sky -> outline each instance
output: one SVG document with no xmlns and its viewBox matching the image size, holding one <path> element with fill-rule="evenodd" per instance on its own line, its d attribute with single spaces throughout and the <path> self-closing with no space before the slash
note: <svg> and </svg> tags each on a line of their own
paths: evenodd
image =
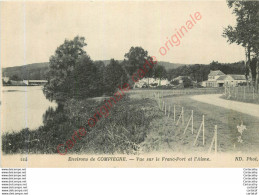
<svg viewBox="0 0 259 195">
<path fill-rule="evenodd" d="M 77 35 L 85 37 L 87 45 L 84 49 L 93 60 L 107 60 L 113 58 L 121 61 L 132 46 L 140 46 L 147 50 L 150 56 L 154 56 L 160 61 L 166 61 L 174 63 L 195 64 L 193 63 L 206 64 L 215 61 L 226 63 L 236 62 L 245 59 L 245 55 L 244 48 L 235 44 L 229 44 L 226 38 L 222 37 L 223 28 L 229 25 L 235 25 L 235 17 L 227 6 L 225 1 L 177 1 L 165 2 L 161 1 L 157 2 L 152 1 L 140 2 L 133 1 L 129 2 L 54 2 L 49 1 L 45 2 L 1 2 L 1 24 L 1 67 L 8 67 L 49 61 L 49 57 L 54 54 L 57 47 L 63 43 L 65 39 L 72 39 Z M 178 46 L 171 47 L 167 44 L 169 49 L 165 55 L 161 55 L 159 51 L 161 47 L 165 47 L 167 40 L 178 31 L 182 26 L 186 27 L 186 23 L 191 17 L 195 18 L 196 11 L 200 13 L 201 17 L 182 37 Z"/>
</svg>

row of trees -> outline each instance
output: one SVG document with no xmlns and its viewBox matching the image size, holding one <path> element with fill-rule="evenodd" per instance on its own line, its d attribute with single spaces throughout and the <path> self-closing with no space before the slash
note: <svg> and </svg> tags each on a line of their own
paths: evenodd
<svg viewBox="0 0 259 195">
<path fill-rule="evenodd" d="M 259 83 L 259 1 L 247 1 L 241 0 L 243 1 L 228 1 L 227 4 L 230 9 L 232 9 L 232 13 L 236 16 L 236 26 L 229 26 L 223 30 L 223 37 L 227 38 L 227 39 L 230 44 L 235 43 L 244 47 L 246 56 L 246 71 L 247 79 L 248 75 L 253 80 L 257 87 Z"/>
<path fill-rule="evenodd" d="M 47 98 L 62 101 L 68 98 L 78 98 L 93 97 L 113 94 L 120 84 L 121 86 L 128 81 L 131 84 L 131 77 L 138 69 L 142 67 L 146 61 L 151 59 L 147 51 L 140 47 L 131 47 L 128 53 L 125 54 L 125 59 L 121 62 L 111 59 L 108 65 L 105 66 L 102 61 L 98 61 L 94 62 L 87 54 L 83 48 L 88 45 L 85 42 L 85 38 L 77 36 L 72 40 L 65 40 L 65 42 L 57 48 L 54 55 L 50 57 L 50 69 L 47 76 L 48 83 L 44 86 L 44 92 Z M 151 77 L 162 78 L 166 73 L 165 67 L 158 65 L 154 65 L 156 66 L 146 73 L 145 77 Z"/>
<path fill-rule="evenodd" d="M 127 77 L 122 67 L 119 62 L 112 59 L 106 67 L 103 62 L 99 61 L 95 62 L 87 55 L 83 48 L 87 45 L 85 42 L 85 38 L 77 36 L 72 40 L 67 40 L 60 46 L 56 50 L 54 55 L 50 57 L 50 69 L 47 76 L 48 82 L 44 87 L 44 91 L 47 98 L 56 100 L 61 101 L 65 100 L 69 98 L 78 98 L 93 97 L 100 96 L 106 94 L 110 94 L 115 91 L 115 90 L 118 85 L 127 81 Z"/>
<path fill-rule="evenodd" d="M 244 62 L 229 63 L 225 64 L 226 63 L 221 63 L 213 61 L 213 62 L 208 65 L 197 64 L 193 65 L 186 66 L 182 66 L 175 69 L 171 69 L 167 71 L 167 78 L 170 80 L 179 76 L 188 76 L 193 80 L 199 82 L 203 81 L 208 80 L 208 75 L 210 72 L 210 70 L 221 70 L 223 73 L 228 74 L 244 74 L 245 70 Z"/>
<path fill-rule="evenodd" d="M 128 53 L 125 53 L 124 60 L 120 62 L 113 59 L 111 59 L 107 66 L 101 61 L 93 61 L 87 54 L 83 48 L 87 45 L 84 38 L 78 36 L 71 40 L 65 40 L 65 42 L 57 48 L 54 55 L 50 57 L 49 70 L 47 77 L 48 81 L 44 88 L 45 95 L 50 99 L 61 100 L 59 101 L 65 100 L 68 98 L 78 98 L 93 97 L 113 94 L 120 84 L 122 86 L 126 82 L 133 85 L 131 77 L 139 68 L 143 67 L 146 61 L 151 59 L 147 51 L 140 47 L 131 47 Z M 222 64 L 214 61 L 209 65 L 203 65 L 199 64 L 187 66 L 182 66 L 175 69 L 166 70 L 162 65 L 157 64 L 145 74 L 145 77 L 165 79 L 171 80 L 179 76 L 189 76 L 192 80 L 200 82 L 208 79 L 209 70 L 220 70 L 227 74 L 243 74 L 245 70 L 244 62 L 228 64 Z"/>
</svg>

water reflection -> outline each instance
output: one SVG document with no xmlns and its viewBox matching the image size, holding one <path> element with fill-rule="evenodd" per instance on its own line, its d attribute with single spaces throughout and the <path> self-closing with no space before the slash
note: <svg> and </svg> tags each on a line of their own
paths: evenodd
<svg viewBox="0 0 259 195">
<path fill-rule="evenodd" d="M 44 119 L 44 115 L 46 111 L 52 110 L 53 113 L 57 106 L 57 105 L 54 101 L 52 102 L 47 99 L 44 95 L 42 90 L 42 86 L 29 86 L 31 87 L 25 86 L 8 86 L 2 87 L 1 118 L 1 132 L 10 132 L 14 131 L 15 132 L 19 131 L 24 128 L 28 128 L 33 131 L 43 124 Z"/>
</svg>

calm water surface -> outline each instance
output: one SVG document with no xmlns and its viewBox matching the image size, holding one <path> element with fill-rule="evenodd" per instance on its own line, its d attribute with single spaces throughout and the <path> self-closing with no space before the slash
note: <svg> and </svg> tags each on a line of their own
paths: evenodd
<svg viewBox="0 0 259 195">
<path fill-rule="evenodd" d="M 37 128 L 43 124 L 43 116 L 47 109 L 51 107 L 56 109 L 57 104 L 46 99 L 44 95 L 42 90 L 42 86 L 6 86 L 1 88 L 2 93 L 1 102 L 1 132 L 10 132 L 14 131 L 16 132 L 21 130 L 27 127 L 31 130 L 33 130 Z"/>
</svg>

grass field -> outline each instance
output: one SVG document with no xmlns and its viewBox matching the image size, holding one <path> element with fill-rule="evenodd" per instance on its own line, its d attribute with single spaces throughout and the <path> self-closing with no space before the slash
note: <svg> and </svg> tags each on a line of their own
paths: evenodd
<svg viewBox="0 0 259 195">
<path fill-rule="evenodd" d="M 203 103 L 190 99 L 190 96 L 186 95 L 187 96 L 177 96 L 165 97 L 163 100 L 167 107 L 167 111 L 171 106 L 171 113 L 170 117 L 164 115 L 162 119 L 153 119 L 150 131 L 142 145 L 145 152 L 152 152 L 156 151 L 163 152 L 182 152 L 186 153 L 201 152 L 208 152 L 214 133 L 214 128 L 216 124 L 218 128 L 218 152 L 258 152 L 259 148 L 259 136 L 258 131 L 259 121 L 256 117 L 252 117 L 241 113 L 215 106 Z M 202 114 L 205 118 L 205 146 L 202 145 L 202 132 L 198 140 L 197 146 L 193 146 L 193 143 L 202 120 Z M 173 118 L 173 104 L 176 108 L 176 120 L 178 119 L 182 107 L 184 107 L 184 111 L 185 125 L 181 125 L 181 120 L 178 126 L 175 125 Z M 194 113 L 194 134 L 191 133 L 191 128 L 188 128 L 186 133 L 184 136 L 183 132 L 191 114 L 192 109 Z M 241 120 L 248 129 L 242 134 L 243 143 L 238 143 L 238 138 L 240 134 L 237 130 L 237 125 L 241 125 Z M 164 114 L 164 111 L 161 111 Z"/>
</svg>

